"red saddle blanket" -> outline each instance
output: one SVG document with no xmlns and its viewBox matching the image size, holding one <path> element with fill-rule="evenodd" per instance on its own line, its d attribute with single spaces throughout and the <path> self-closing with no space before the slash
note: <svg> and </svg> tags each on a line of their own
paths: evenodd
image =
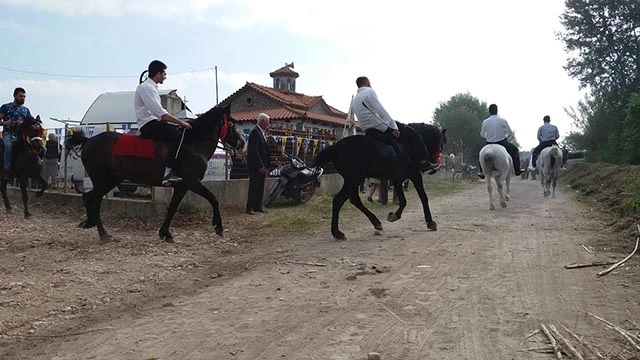
<svg viewBox="0 0 640 360">
<path fill-rule="evenodd" d="M 150 159 L 157 159 L 154 146 L 154 141 L 150 139 L 146 139 L 133 135 L 124 134 L 118 138 L 112 152 L 113 156 L 126 156 Z"/>
</svg>

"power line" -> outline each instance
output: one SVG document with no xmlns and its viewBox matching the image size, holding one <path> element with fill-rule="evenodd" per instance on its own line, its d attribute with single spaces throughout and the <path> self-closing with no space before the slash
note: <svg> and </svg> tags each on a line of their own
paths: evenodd
<svg viewBox="0 0 640 360">
<path fill-rule="evenodd" d="M 0 66 L 0 70 L 3 70 L 13 72 L 29 74 L 55 77 L 78 78 L 108 79 L 138 78 L 139 75 L 86 75 L 68 74 L 54 73 L 33 71 L 17 69 L 5 67 Z M 170 73 L 170 75 L 176 75 L 190 73 L 194 73 L 208 71 L 213 71 L 215 68 L 204 68 L 206 69 L 201 69 L 178 72 L 174 73 Z"/>
</svg>

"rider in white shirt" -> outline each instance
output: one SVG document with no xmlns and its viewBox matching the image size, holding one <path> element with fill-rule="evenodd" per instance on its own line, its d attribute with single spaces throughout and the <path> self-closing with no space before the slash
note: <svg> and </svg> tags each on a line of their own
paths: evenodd
<svg viewBox="0 0 640 360">
<path fill-rule="evenodd" d="M 171 143 L 170 149 L 167 155 L 165 174 L 161 185 L 168 186 L 183 180 L 174 174 L 172 169 L 175 156 L 182 134 L 178 128 L 169 124 L 169 122 L 174 123 L 187 129 L 191 129 L 191 125 L 187 122 L 178 119 L 170 114 L 162 107 L 157 84 L 162 84 L 166 77 L 166 65 L 160 61 L 154 60 L 149 64 L 148 71 L 148 78 L 136 88 L 134 104 L 137 120 L 138 127 L 140 132 L 140 137 L 151 139 L 158 141 Z"/>
<path fill-rule="evenodd" d="M 398 156 L 401 159 L 406 157 L 398 147 L 397 142 L 401 135 L 398 127 L 398 123 L 391 118 L 378 99 L 377 95 L 371 87 L 369 79 L 365 76 L 356 78 L 356 83 L 358 87 L 357 93 L 354 97 L 351 106 L 351 110 L 356 116 L 361 127 L 365 131 L 365 135 L 379 140 L 392 145 Z M 429 157 L 428 151 L 421 137 L 418 137 L 417 141 L 421 144 L 420 149 L 405 149 L 404 153 L 408 154 L 412 153 L 410 157 L 420 171 L 425 171 L 437 168 L 439 166 L 428 161 Z M 406 126 L 401 124 L 402 127 Z"/>
<path fill-rule="evenodd" d="M 491 104 L 489 107 L 490 116 L 483 121 L 480 134 L 486 141 L 487 144 L 499 144 L 506 148 L 507 151 L 513 160 L 514 170 L 516 176 L 519 176 L 523 171 L 520 167 L 519 149 L 507 140 L 508 137 L 514 135 L 508 123 L 505 119 L 498 115 L 498 109 L 496 104 Z M 478 176 L 484 179 L 484 174 L 482 173 L 481 164 L 480 164 Z"/>
</svg>

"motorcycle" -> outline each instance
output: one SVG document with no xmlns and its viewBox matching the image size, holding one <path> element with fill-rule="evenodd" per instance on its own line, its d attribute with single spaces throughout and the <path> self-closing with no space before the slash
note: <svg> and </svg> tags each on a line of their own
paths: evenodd
<svg viewBox="0 0 640 360">
<path fill-rule="evenodd" d="M 280 197 L 294 199 L 297 204 L 306 203 L 314 194 L 315 190 L 320 184 L 319 179 L 324 170 L 320 167 L 311 168 L 306 165 L 304 161 L 295 156 L 285 153 L 284 155 L 289 159 L 290 163 L 282 167 L 279 178 L 273 187 L 265 206 L 268 207 L 276 200 Z"/>
<path fill-rule="evenodd" d="M 478 167 L 473 165 L 467 164 L 462 164 L 461 168 L 454 171 L 452 178 L 455 181 L 470 180 L 473 182 L 480 180 L 477 174 L 478 170 Z"/>
</svg>

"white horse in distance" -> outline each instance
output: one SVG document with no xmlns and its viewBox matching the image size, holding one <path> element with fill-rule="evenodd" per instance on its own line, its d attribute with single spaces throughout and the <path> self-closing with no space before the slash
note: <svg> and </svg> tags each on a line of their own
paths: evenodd
<svg viewBox="0 0 640 360">
<path fill-rule="evenodd" d="M 536 166 L 540 173 L 541 177 L 541 184 L 543 188 L 543 196 L 546 197 L 551 194 L 554 199 L 556 198 L 555 193 L 557 179 L 562 164 L 563 156 L 561 149 L 557 146 L 553 145 L 542 150 L 536 162 Z M 550 191 L 550 187 L 552 187 L 552 191 Z"/>
<path fill-rule="evenodd" d="M 500 197 L 500 203 L 502 208 L 506 208 L 506 203 L 509 199 L 510 193 L 510 179 L 513 166 L 512 159 L 503 146 L 496 144 L 486 144 L 481 150 L 479 154 L 479 161 L 486 179 L 490 203 L 490 210 L 495 210 L 493 199 L 491 178 L 494 177 Z"/>
</svg>

